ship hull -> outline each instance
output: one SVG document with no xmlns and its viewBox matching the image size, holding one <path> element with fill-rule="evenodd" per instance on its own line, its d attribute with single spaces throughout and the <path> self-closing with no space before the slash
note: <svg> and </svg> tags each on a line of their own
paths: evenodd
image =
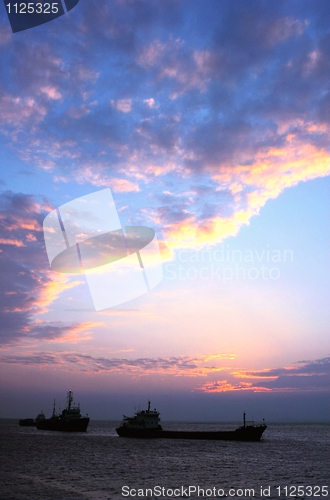
<svg viewBox="0 0 330 500">
<path fill-rule="evenodd" d="M 122 427 L 118 427 L 120 428 L 116 428 L 116 430 L 117 434 L 121 437 L 135 438 L 148 439 L 161 438 L 160 433 L 164 432 L 164 431 L 156 429 L 141 429 Z"/>
<path fill-rule="evenodd" d="M 56 431 L 65 432 L 86 432 L 90 420 L 88 417 L 78 418 L 80 419 L 64 420 L 60 418 L 56 417 L 54 418 L 46 419 L 41 422 L 37 423 L 37 429 L 42 430 Z"/>
<path fill-rule="evenodd" d="M 35 420 L 33 419 L 27 418 L 29 419 L 20 419 L 19 421 L 19 425 L 22 426 L 35 426 L 37 425 Z"/>
<path fill-rule="evenodd" d="M 116 429 L 117 433 L 120 437 L 151 439 L 157 438 L 160 439 L 178 439 L 211 440 L 242 441 L 260 441 L 263 433 L 267 426 L 262 425 L 260 426 L 249 426 L 240 428 L 233 431 L 176 431 L 152 429 L 137 429 L 125 427 L 123 426 Z"/>
</svg>

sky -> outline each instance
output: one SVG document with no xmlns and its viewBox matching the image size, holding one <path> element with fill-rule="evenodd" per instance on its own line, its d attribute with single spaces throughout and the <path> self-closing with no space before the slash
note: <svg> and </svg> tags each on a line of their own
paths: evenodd
<svg viewBox="0 0 330 500">
<path fill-rule="evenodd" d="M 329 65 L 329 4 L 325 1 L 267 1 L 129 0 L 81 2 L 66 15 L 26 31 L 12 33 L 4 5 L 0 4 L 0 386 L 1 400 L 0 417 L 34 417 L 42 408 L 49 417 L 54 397 L 64 407 L 67 391 L 72 389 L 83 410 L 96 419 L 118 419 L 151 399 L 164 418 L 190 420 L 239 420 L 242 413 L 270 420 L 327 420 L 329 408 Z M 84 274 L 57 273 L 49 266 L 42 225 L 47 214 L 69 201 L 110 187 L 121 225 L 140 225 L 155 229 L 161 253 L 164 280 L 148 293 L 117 306 L 96 311 Z"/>
</svg>

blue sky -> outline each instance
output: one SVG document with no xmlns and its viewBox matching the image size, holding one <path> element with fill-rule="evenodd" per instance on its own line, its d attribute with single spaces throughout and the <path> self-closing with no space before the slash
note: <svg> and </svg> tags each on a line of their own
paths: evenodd
<svg viewBox="0 0 330 500">
<path fill-rule="evenodd" d="M 187 412 L 192 398 L 248 398 L 260 397 L 271 414 L 282 394 L 284 402 L 281 418 L 295 416 L 295 405 L 287 400 L 287 392 L 306 399 L 327 393 L 329 311 L 329 7 L 327 2 L 205 1 L 82 1 L 65 16 L 29 30 L 12 34 L 4 7 L 0 6 L 0 125 L 1 249 L 0 334 L 1 382 L 5 404 L 2 416 L 16 416 L 25 409 L 18 403 L 23 392 L 32 398 L 59 396 L 71 388 L 89 403 L 93 391 L 102 396 L 125 394 L 128 401 L 139 394 L 142 399 L 155 392 L 163 399 L 179 393 L 187 397 Z M 143 225 L 155 228 L 162 252 L 164 279 L 155 290 L 122 306 L 96 313 L 84 277 L 60 274 L 50 270 L 42 232 L 43 219 L 53 209 L 73 199 L 110 187 L 122 224 Z M 218 259 L 222 250 L 236 253 L 229 264 Z M 312 418 L 325 419 L 325 407 L 321 403 Z M 210 252 L 207 262 L 200 261 L 203 252 Z M 106 410 L 97 417 L 107 418 Z"/>
</svg>

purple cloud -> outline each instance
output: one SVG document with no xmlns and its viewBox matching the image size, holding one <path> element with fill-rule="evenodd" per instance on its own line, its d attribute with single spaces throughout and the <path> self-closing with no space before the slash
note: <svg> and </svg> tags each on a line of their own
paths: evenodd
<svg viewBox="0 0 330 500">
<path fill-rule="evenodd" d="M 25 355 L 10 355 L 4 354 L 0 355 L 0 362 L 9 364 L 30 365 L 62 365 L 64 369 L 77 371 L 100 372 L 121 372 L 142 375 L 147 375 L 151 373 L 159 373 L 171 375 L 192 376 L 203 376 L 210 372 L 214 371 L 215 366 L 205 365 L 206 357 L 195 358 L 187 356 L 147 358 L 130 359 L 122 358 L 111 358 L 101 357 L 71 352 L 59 352 L 55 353 L 43 352 L 38 352 Z M 226 354 L 222 356 L 226 359 Z"/>
<path fill-rule="evenodd" d="M 306 391 L 330 391 L 329 379 L 330 371 L 330 357 L 310 361 L 298 361 L 294 366 L 275 369 L 254 370 L 230 370 L 225 379 L 205 383 L 196 389 L 206 392 L 215 392 L 246 391 L 260 392 L 271 391 L 275 392 Z"/>
<path fill-rule="evenodd" d="M 8 191 L 2 193 L 0 205 L 0 319 L 1 326 L 0 335 L 0 344 L 9 344 L 15 342 L 20 338 L 41 339 L 53 339 L 61 337 L 85 328 L 85 324 L 66 325 L 60 322 L 56 324 L 44 323 L 35 321 L 35 314 L 42 312 L 44 308 L 54 300 L 65 287 L 65 282 L 54 283 L 52 273 L 49 268 L 49 264 L 44 244 L 42 229 L 42 222 L 46 212 L 51 208 L 46 199 L 39 202 L 31 196 Z"/>
</svg>

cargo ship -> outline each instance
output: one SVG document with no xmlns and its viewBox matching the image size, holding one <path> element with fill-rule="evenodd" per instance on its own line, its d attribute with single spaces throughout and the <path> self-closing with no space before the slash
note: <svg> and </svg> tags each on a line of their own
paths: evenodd
<svg viewBox="0 0 330 500">
<path fill-rule="evenodd" d="M 160 414 L 156 409 L 150 410 L 150 401 L 148 401 L 148 406 L 147 410 L 137 411 L 133 417 L 124 416 L 121 426 L 116 429 L 117 434 L 121 437 L 136 438 L 157 438 L 180 439 L 220 440 L 239 441 L 260 441 L 261 437 L 267 426 L 264 422 L 260 425 L 256 425 L 246 422 L 246 414 L 243 412 L 243 425 L 234 430 L 222 431 L 191 431 L 169 430 L 164 430 L 160 424 Z"/>
<path fill-rule="evenodd" d="M 47 418 L 37 421 L 36 427 L 40 430 L 60 431 L 65 432 L 86 432 L 88 425 L 90 420 L 88 416 L 84 417 L 81 417 L 80 406 L 72 406 L 73 398 L 73 394 L 70 390 L 67 395 L 67 402 L 68 400 L 67 408 L 63 410 L 61 414 L 57 416 L 55 409 L 55 400 L 54 403 L 52 416 L 48 419 Z"/>
</svg>

